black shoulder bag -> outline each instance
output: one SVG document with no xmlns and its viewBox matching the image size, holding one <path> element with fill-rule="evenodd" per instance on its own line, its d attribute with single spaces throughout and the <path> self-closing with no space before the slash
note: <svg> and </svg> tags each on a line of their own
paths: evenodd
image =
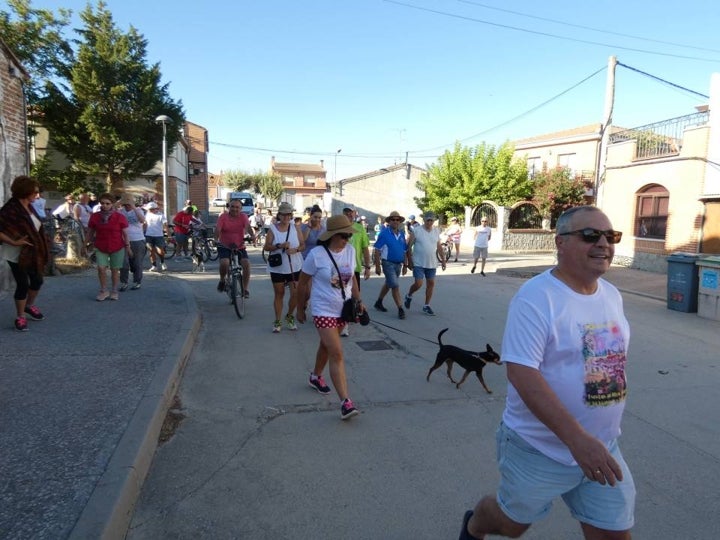
<svg viewBox="0 0 720 540">
<path fill-rule="evenodd" d="M 277 267 L 282 265 L 282 253 L 276 253 L 268 255 L 268 263 L 270 267 Z M 288 242 L 289 236 L 290 226 L 288 226 L 288 229 L 285 242 Z M 283 248 L 283 252 L 285 251 Z"/>
</svg>

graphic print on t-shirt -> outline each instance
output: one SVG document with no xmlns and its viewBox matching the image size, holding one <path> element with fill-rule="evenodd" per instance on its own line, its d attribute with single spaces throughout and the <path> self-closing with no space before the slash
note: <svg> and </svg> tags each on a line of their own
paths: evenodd
<svg viewBox="0 0 720 540">
<path fill-rule="evenodd" d="M 583 343 L 583 353 L 585 369 L 584 381 L 585 391 L 584 402 L 590 406 L 606 406 L 615 404 L 625 399 L 627 391 L 625 372 L 626 354 L 626 347 L 619 325 L 614 322 L 599 324 L 588 324 L 581 327 Z"/>
<path fill-rule="evenodd" d="M 333 267 L 331 270 L 330 283 L 331 287 L 339 290 L 341 287 L 340 283 L 340 279 L 336 270 Z M 342 273 L 342 282 L 345 287 L 354 275 L 353 273 Z M 343 265 L 343 271 L 345 268 Z"/>
</svg>

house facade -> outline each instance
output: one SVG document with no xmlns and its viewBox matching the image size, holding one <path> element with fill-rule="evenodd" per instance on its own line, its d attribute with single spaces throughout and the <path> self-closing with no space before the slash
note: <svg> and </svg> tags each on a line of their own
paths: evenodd
<svg viewBox="0 0 720 540">
<path fill-rule="evenodd" d="M 208 157 L 209 147 L 208 130 L 200 125 L 186 121 L 184 125 L 184 134 L 189 146 L 188 161 L 188 188 L 189 198 L 204 214 L 209 210 L 208 187 Z"/>
<path fill-rule="evenodd" d="M 28 74 L 4 41 L 0 38 L 0 188 L 0 200 L 4 204 L 10 197 L 10 185 L 16 176 L 27 174 L 29 166 L 27 141 L 26 106 L 23 87 L 24 82 L 30 78 Z"/>
<path fill-rule="evenodd" d="M 529 174 L 559 166 L 567 167 L 592 185 L 587 194 L 590 202 L 595 204 L 608 215 L 616 229 L 623 232 L 623 240 L 616 247 L 614 262 L 632 267 L 657 272 L 667 271 L 667 257 L 674 252 L 687 252 L 695 254 L 720 254 L 720 119 L 720 75 L 712 75 L 709 105 L 698 107 L 696 113 L 630 129 L 610 126 L 607 146 L 602 152 L 600 123 L 517 141 L 514 154 L 527 160 Z M 536 235 L 514 234 L 504 220 L 502 249 L 552 248 L 552 235 L 538 231 Z"/>
<path fill-rule="evenodd" d="M 0 207 L 11 197 L 10 187 L 14 178 L 28 173 L 29 168 L 28 159 L 29 159 L 27 142 L 26 107 L 23 88 L 24 81 L 29 80 L 29 75 L 3 40 L 0 38 Z M 0 267 L 0 298 L 6 294 L 13 280 L 10 273 L 8 265 L 3 263 Z"/>
<path fill-rule="evenodd" d="M 529 174 L 531 178 L 539 173 L 559 167 L 567 167 L 573 175 L 594 183 L 597 166 L 601 140 L 601 124 L 597 123 L 557 132 L 519 140 L 514 142 L 515 147 L 514 154 L 516 158 L 525 158 Z"/>
<path fill-rule="evenodd" d="M 327 173 L 322 159 L 319 164 L 287 163 L 276 162 L 274 155 L 271 159 L 269 173 L 281 176 L 284 193 L 280 200 L 292 204 L 297 211 L 301 212 L 306 208 L 317 204 L 325 210 L 325 194 L 327 190 Z"/>
<path fill-rule="evenodd" d="M 390 166 L 352 177 L 340 180 L 333 184 L 331 208 L 329 209 L 331 214 L 340 214 L 343 207 L 350 205 L 354 206 L 360 215 L 364 215 L 369 225 L 373 227 L 379 217 L 383 220 L 391 211 L 396 210 L 406 217 L 411 214 L 418 216 L 422 213 L 414 199 L 424 197 L 425 193 L 416 187 L 425 169 L 416 166 L 408 163 Z"/>
<path fill-rule="evenodd" d="M 694 254 L 720 254 L 720 98 L 720 74 L 713 74 L 709 106 L 698 107 L 696 113 L 616 133 L 610 137 L 605 164 L 605 174 L 598 191 L 598 204 L 608 215 L 616 228 L 624 233 L 623 241 L 616 247 L 616 260 L 622 264 L 648 270 L 666 271 L 666 257 L 674 252 L 686 252 Z"/>
</svg>

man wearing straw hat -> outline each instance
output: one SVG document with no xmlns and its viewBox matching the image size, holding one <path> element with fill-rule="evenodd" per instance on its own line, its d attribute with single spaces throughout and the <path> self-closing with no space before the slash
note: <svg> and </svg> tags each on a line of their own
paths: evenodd
<svg viewBox="0 0 720 540">
<path fill-rule="evenodd" d="M 392 297 L 398 309 L 398 318 L 404 319 L 405 315 L 399 290 L 399 275 L 406 275 L 408 268 L 407 244 L 404 233 L 401 228 L 405 218 L 396 211 L 392 211 L 385 219 L 387 226 L 381 230 L 380 235 L 374 245 L 373 258 L 375 262 L 375 273 L 380 276 L 382 266 L 382 271 L 385 276 L 385 282 L 382 287 L 378 298 L 374 305 L 375 309 L 382 312 L 388 311 L 383 304 L 383 300 L 388 291 L 392 291 Z"/>
</svg>

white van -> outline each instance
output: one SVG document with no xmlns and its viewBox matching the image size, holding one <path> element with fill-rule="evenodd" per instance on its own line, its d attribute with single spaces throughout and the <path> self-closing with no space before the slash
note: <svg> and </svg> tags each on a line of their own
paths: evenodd
<svg viewBox="0 0 720 540">
<path fill-rule="evenodd" d="M 254 199 L 252 194 L 248 192 L 229 192 L 226 197 L 227 204 L 228 203 L 233 200 L 240 200 L 242 205 L 241 211 L 249 216 L 251 216 L 254 212 Z"/>
</svg>

